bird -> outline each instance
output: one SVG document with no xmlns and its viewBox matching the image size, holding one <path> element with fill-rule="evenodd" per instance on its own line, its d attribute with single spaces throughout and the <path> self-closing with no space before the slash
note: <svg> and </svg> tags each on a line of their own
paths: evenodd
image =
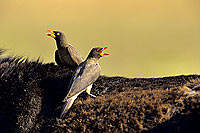
<svg viewBox="0 0 200 133">
<path fill-rule="evenodd" d="M 56 31 L 48 30 L 49 33 L 46 35 L 49 36 L 55 39 L 56 40 L 57 50 L 55 52 L 55 60 L 58 66 L 66 66 L 75 70 L 78 65 L 85 60 L 83 58 L 81 55 L 75 47 L 74 47 L 69 43 L 68 42 L 66 37 L 64 33 L 59 31 Z"/>
<path fill-rule="evenodd" d="M 98 62 L 98 59 L 102 57 L 102 56 L 109 55 L 109 54 L 101 52 L 104 50 L 108 48 L 109 47 L 100 48 L 102 47 L 94 47 L 90 52 L 85 61 L 80 64 L 79 65 L 73 74 L 72 79 L 71 77 L 70 83 L 68 87 L 69 92 L 68 93 L 66 97 L 64 98 L 63 102 L 65 102 L 65 103 L 61 112 L 60 118 L 63 119 L 68 111 L 79 94 L 80 94 L 84 91 L 85 91 L 90 95 L 94 97 L 97 97 L 91 94 L 90 93 L 92 86 L 93 83 L 97 80 L 100 75 L 101 68 Z"/>
<path fill-rule="evenodd" d="M 57 50 L 55 52 L 55 60 L 58 66 L 62 66 L 60 67 L 66 66 L 72 69 L 73 70 L 75 70 L 80 63 L 84 61 L 83 58 L 76 48 L 75 48 L 70 44 L 69 44 L 67 39 L 64 33 L 60 31 L 50 30 L 47 31 L 50 32 L 46 35 L 49 36 L 55 39 L 56 40 Z M 92 83 L 88 88 L 87 90 L 90 90 L 91 86 L 92 88 Z"/>
</svg>

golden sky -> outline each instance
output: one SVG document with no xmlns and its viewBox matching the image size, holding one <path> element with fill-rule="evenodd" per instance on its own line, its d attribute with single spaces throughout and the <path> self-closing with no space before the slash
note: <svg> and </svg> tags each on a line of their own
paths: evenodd
<svg viewBox="0 0 200 133">
<path fill-rule="evenodd" d="M 100 59 L 100 63 L 103 75 L 114 76 L 143 77 L 153 77 L 172 76 L 182 74 L 199 74 L 200 58 L 199 50 L 200 48 L 200 0 L 169 0 L 165 1 L 161 0 L 55 0 L 0 0 L 0 47 L 9 49 L 8 53 L 14 55 L 21 55 L 34 60 L 40 57 L 43 62 L 54 62 L 54 52 L 56 48 L 55 42 L 52 38 L 45 36 L 48 29 L 54 29 L 62 31 L 67 35 L 69 42 L 77 48 L 85 58 L 92 47 L 99 46 L 107 46 L 110 48 L 105 51 L 111 55 Z"/>
</svg>

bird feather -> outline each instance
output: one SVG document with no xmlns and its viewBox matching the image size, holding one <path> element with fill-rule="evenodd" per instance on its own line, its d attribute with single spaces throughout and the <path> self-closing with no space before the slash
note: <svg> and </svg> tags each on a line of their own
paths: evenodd
<svg viewBox="0 0 200 133">
<path fill-rule="evenodd" d="M 83 58 L 76 48 L 75 48 L 71 45 L 69 44 L 68 48 L 69 54 L 70 54 L 72 59 L 75 63 L 79 65 L 80 63 L 84 61 Z"/>
<path fill-rule="evenodd" d="M 80 92 L 84 90 L 94 82 L 97 80 L 100 75 L 100 69 L 101 69 L 98 63 L 93 64 L 93 63 L 84 62 L 82 63 L 81 63 L 79 67 L 77 69 L 72 77 L 71 81 L 70 82 L 69 89 L 70 87 L 69 91 L 68 95 L 67 95 L 63 101 L 64 102 L 68 100 L 66 99 L 68 99 Z"/>
</svg>

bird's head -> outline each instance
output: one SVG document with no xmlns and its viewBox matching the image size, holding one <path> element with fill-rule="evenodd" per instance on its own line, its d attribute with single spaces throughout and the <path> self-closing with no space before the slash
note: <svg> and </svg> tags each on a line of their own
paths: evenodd
<svg viewBox="0 0 200 133">
<path fill-rule="evenodd" d="M 90 52 L 88 56 L 88 58 L 95 58 L 99 59 L 101 57 L 105 55 L 110 55 L 106 53 L 103 53 L 103 50 L 107 49 L 109 47 L 100 48 L 102 47 L 95 47 L 97 48 L 93 48 Z"/>
<path fill-rule="evenodd" d="M 63 35 L 65 34 L 59 31 L 56 31 L 48 30 L 49 33 L 46 35 L 52 37 L 53 38 L 57 41 L 62 41 L 66 39 L 65 35 Z"/>
</svg>

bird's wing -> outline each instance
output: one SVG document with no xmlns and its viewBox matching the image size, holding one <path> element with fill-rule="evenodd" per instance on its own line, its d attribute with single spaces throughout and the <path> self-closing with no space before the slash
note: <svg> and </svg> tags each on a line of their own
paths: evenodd
<svg viewBox="0 0 200 133">
<path fill-rule="evenodd" d="M 69 87 L 70 89 L 68 94 L 63 101 L 65 102 L 68 99 L 80 92 L 87 88 L 87 87 L 96 81 L 100 75 L 100 66 L 98 64 L 94 64 L 83 62 L 85 63 L 83 63 L 78 67 L 76 72 L 74 74 L 70 82 L 71 82 Z"/>
<path fill-rule="evenodd" d="M 68 50 L 70 54 L 72 59 L 75 63 L 79 65 L 80 63 L 84 61 L 83 58 L 76 48 L 75 48 L 71 45 L 69 44 Z"/>
<path fill-rule="evenodd" d="M 60 59 L 58 54 L 58 50 L 56 50 L 55 53 L 55 62 L 56 62 L 58 66 L 64 66 L 65 65 Z"/>
</svg>

